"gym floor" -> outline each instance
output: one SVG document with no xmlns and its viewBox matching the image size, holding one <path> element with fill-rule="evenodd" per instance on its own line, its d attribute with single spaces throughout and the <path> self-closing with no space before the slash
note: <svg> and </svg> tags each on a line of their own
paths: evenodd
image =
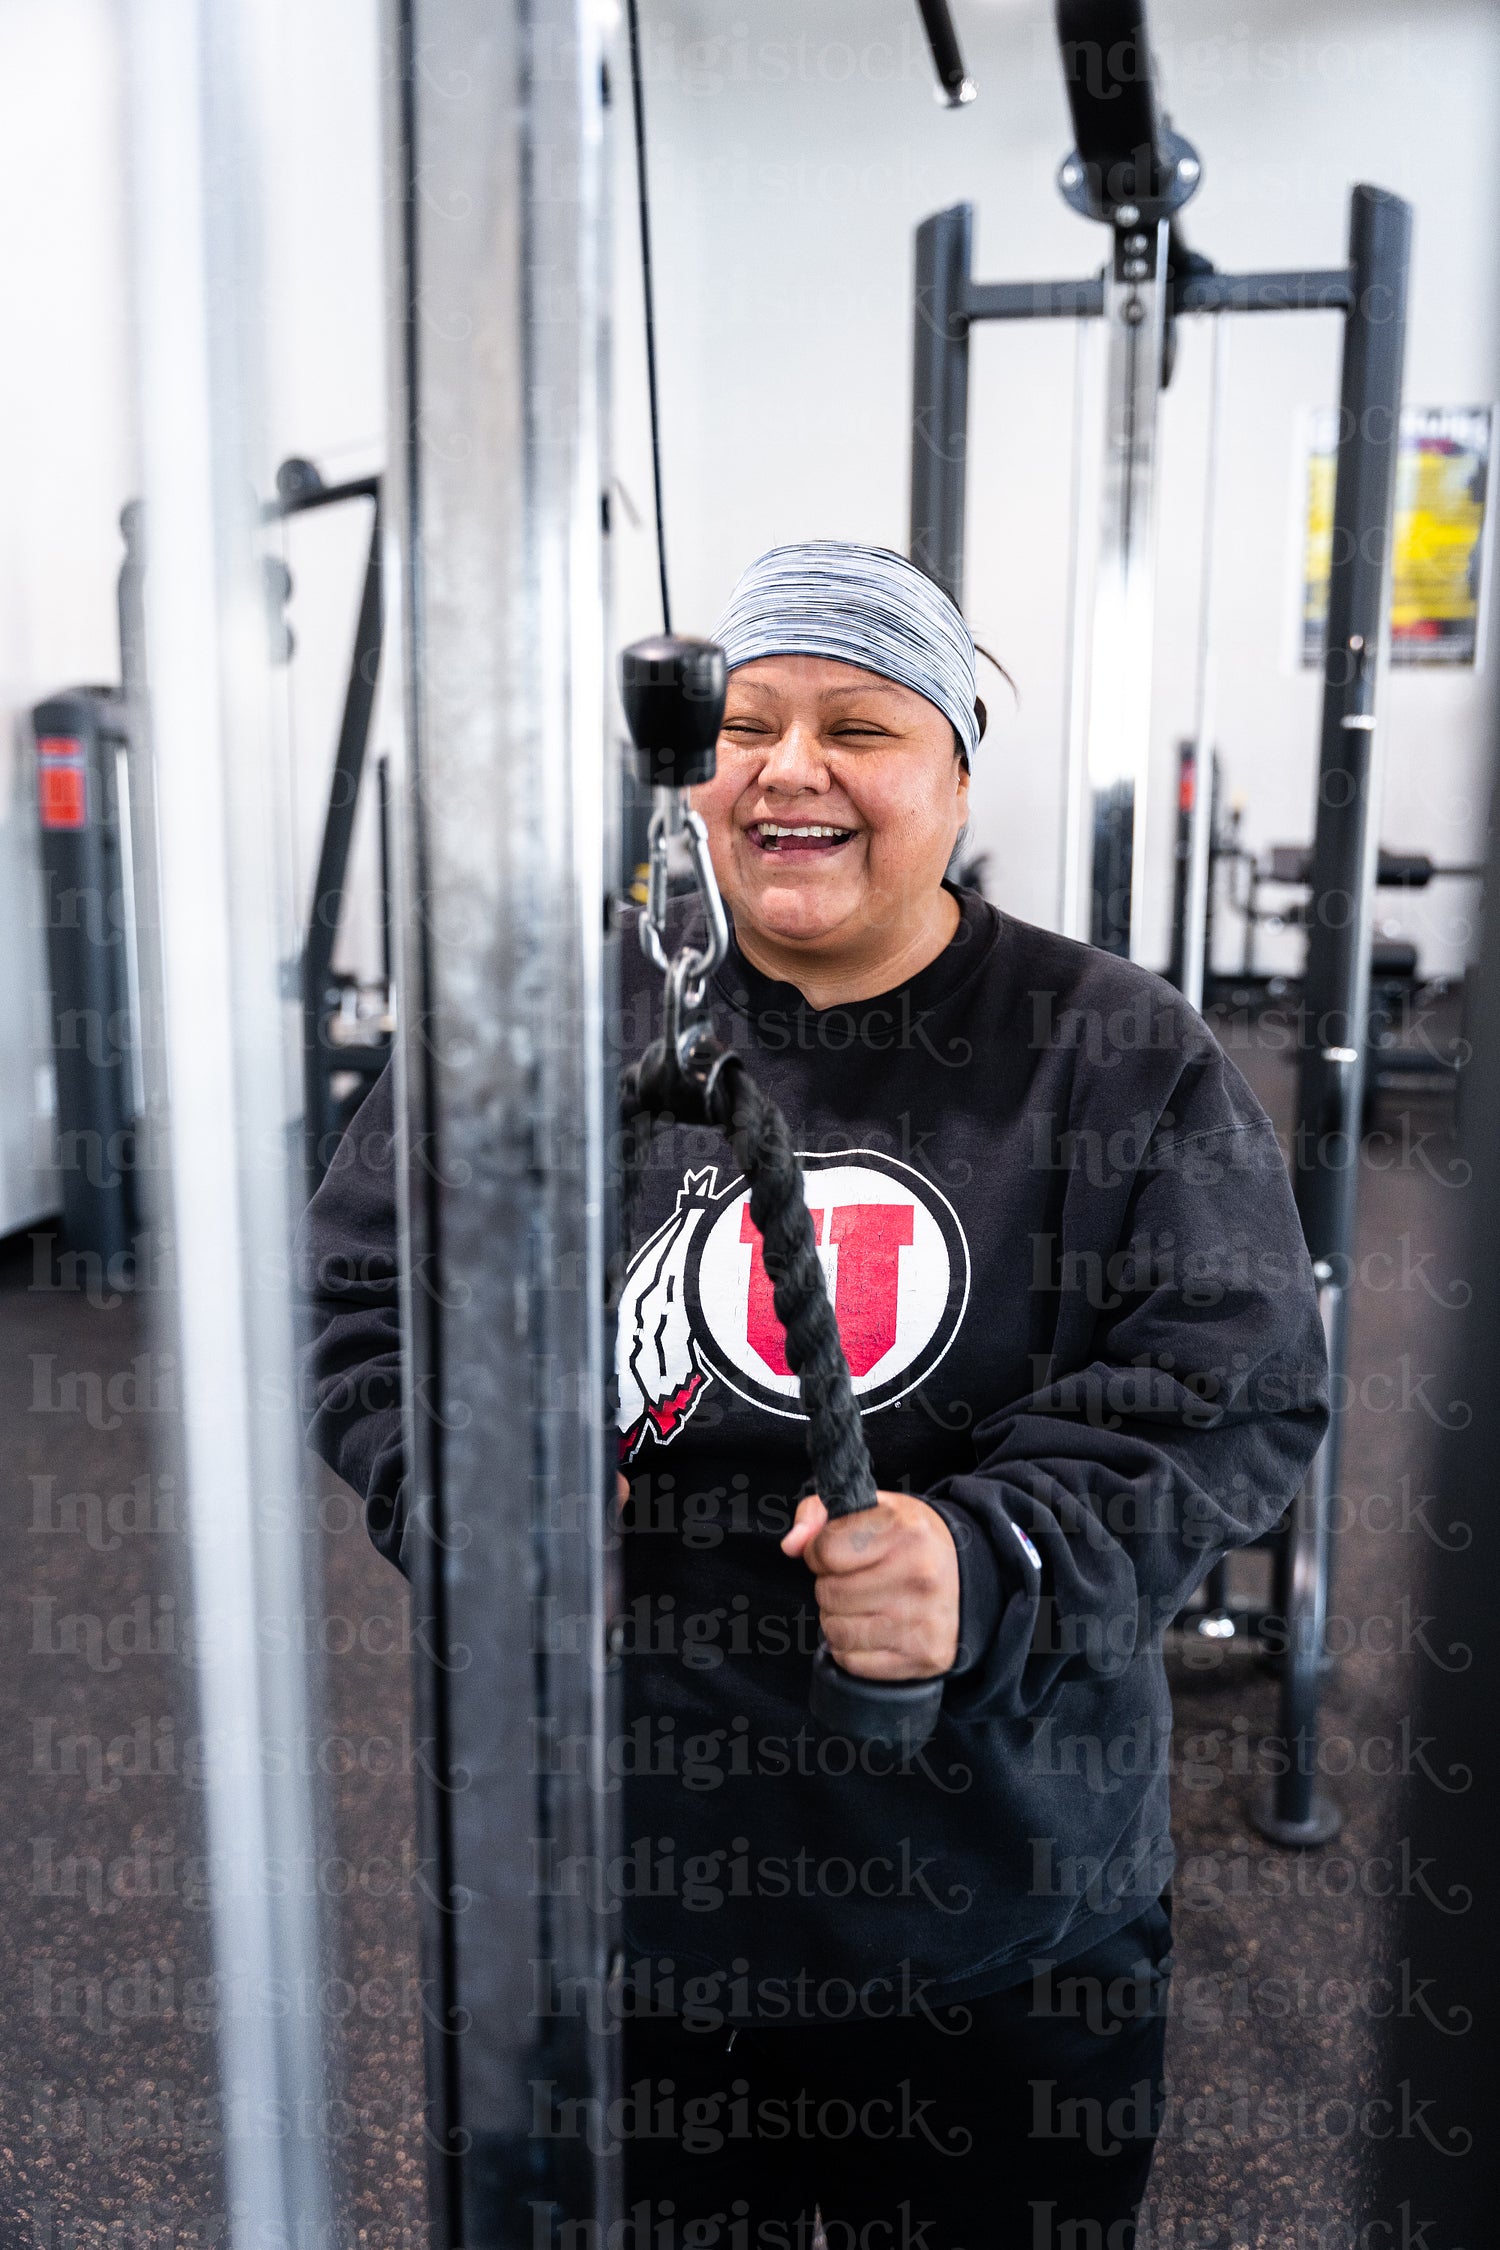
<svg viewBox="0 0 1500 2250">
<path fill-rule="evenodd" d="M 212 1982 L 192 1649 L 181 1633 L 177 1488 L 161 1465 L 172 1424 L 172 1376 L 141 1298 L 99 1303 L 48 1286 L 29 1242 L 9 1243 L 0 1280 L 0 1481 L 11 1556 L 0 1658 L 6 1892 L 0 1930 L 8 2064 L 0 2104 L 0 2250 L 204 2250 L 224 2237 Z M 1362 1154 L 1358 1279 L 1352 1305 L 1351 1384 L 1323 1740 L 1327 1781 L 1346 1814 L 1342 1835 L 1321 1851 L 1289 1855 L 1261 1842 L 1245 1818 L 1275 1711 L 1275 1683 L 1250 1652 L 1203 1643 L 1172 1659 L 1177 1706 L 1177 1970 L 1169 2055 L 1172 2096 L 1141 2239 L 1158 2250 L 1332 2250 L 1357 2240 L 1381 2092 L 1380 2027 L 1401 1994 L 1391 1940 L 1394 1889 L 1420 1877 L 1420 1856 L 1403 1841 L 1398 1770 L 1419 1748 L 1402 1729 L 1415 1663 L 1430 1656 L 1421 1603 L 1425 1554 L 1445 1530 L 1431 1475 L 1447 1400 L 1442 1371 L 1461 1288 L 1459 1247 L 1444 1234 L 1457 1160 L 1449 1099 L 1418 1095 L 1403 1107 L 1387 1096 Z M 413 1794 L 405 1588 L 372 1551 L 346 1489 L 327 1479 L 322 1487 L 326 1724 L 305 1751 L 325 1770 L 332 1831 L 322 1856 L 331 1946 L 320 1993 L 283 1995 L 287 2008 L 325 2007 L 338 2022 L 338 2078 L 313 2129 L 334 2144 L 345 2240 L 377 2250 L 424 2250 L 420 2011 L 412 1866 Z M 1293 1068 L 1275 1022 L 1226 1017 L 1216 1027 L 1278 1121 L 1290 1126 Z M 1238 1559 L 1235 1580 L 1250 1592 L 1266 1557 Z"/>
</svg>

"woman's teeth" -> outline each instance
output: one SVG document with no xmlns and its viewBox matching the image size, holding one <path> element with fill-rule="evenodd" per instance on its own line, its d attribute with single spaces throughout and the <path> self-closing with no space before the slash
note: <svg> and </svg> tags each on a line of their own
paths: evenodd
<svg viewBox="0 0 1500 2250">
<path fill-rule="evenodd" d="M 753 825 L 751 832 L 760 847 L 773 852 L 812 846 L 823 848 L 840 844 L 849 839 L 853 831 L 826 824 L 791 825 L 772 822 L 761 822 Z"/>
</svg>

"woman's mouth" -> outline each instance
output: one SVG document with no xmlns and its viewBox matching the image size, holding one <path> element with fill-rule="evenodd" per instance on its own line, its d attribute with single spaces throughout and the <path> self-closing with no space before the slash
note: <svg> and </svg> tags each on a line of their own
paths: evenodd
<svg viewBox="0 0 1500 2250">
<path fill-rule="evenodd" d="M 747 832 L 753 844 L 762 851 L 779 856 L 806 856 L 835 851 L 852 839 L 854 831 L 829 824 L 797 824 L 763 821 L 751 825 Z"/>
</svg>

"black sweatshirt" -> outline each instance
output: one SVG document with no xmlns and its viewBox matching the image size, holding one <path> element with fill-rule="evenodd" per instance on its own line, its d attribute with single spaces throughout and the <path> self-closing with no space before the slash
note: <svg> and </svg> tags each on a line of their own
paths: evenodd
<svg viewBox="0 0 1500 2250">
<path fill-rule="evenodd" d="M 1214 1560 L 1277 1522 L 1327 1423 L 1327 1371 L 1310 1267 L 1272 1125 L 1236 1069 L 1181 997 L 1142 968 L 1018 922 L 962 892 L 960 927 L 944 954 L 903 987 L 878 999 L 819 1011 L 732 952 L 717 980 L 716 1018 L 790 1119 L 879 1486 L 920 1494 L 944 1516 L 959 1550 L 961 1643 L 937 1736 L 910 1759 L 820 1735 L 805 1711 L 817 1615 L 812 1573 L 778 1548 L 809 1475 L 803 1430 L 742 1181 L 713 1130 L 660 1133 L 643 1184 L 620 1328 L 621 1454 L 631 1485 L 626 1556 L 625 1855 L 608 1873 L 630 1950 L 664 2002 L 773 2021 L 920 2006 L 1019 1982 L 1034 1955 L 1077 1953 L 1157 1898 L 1171 1869 L 1164 1630 Z M 303 1270 L 314 1304 L 312 1443 L 366 1498 L 375 1543 L 398 1562 L 404 1532 L 390 1087 L 380 1082 L 304 1221 Z M 660 982 L 627 943 L 622 1046 L 637 1052 L 656 1028 Z"/>
</svg>

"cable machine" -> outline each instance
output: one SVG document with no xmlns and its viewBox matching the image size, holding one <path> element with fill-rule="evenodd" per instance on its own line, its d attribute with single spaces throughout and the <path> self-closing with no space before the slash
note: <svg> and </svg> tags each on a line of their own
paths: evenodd
<svg viewBox="0 0 1500 2250">
<path fill-rule="evenodd" d="M 618 2089 L 625 1965 L 589 1884 L 561 1872 L 609 1864 L 621 1802 L 603 1762 L 619 1731 L 612 1453 L 605 1455 L 606 1266 L 618 1219 L 604 1151 L 617 1140 L 618 1090 L 603 1067 L 617 941 L 600 910 L 619 862 L 617 771 L 606 761 L 606 482 L 602 424 L 602 146 L 608 93 L 601 18 L 581 0 L 541 0 L 527 15 L 454 0 L 392 0 L 395 108 L 389 123 L 399 196 L 392 294 L 399 311 L 389 515 L 401 568 L 407 720 L 397 874 L 402 945 L 396 1093 L 407 1124 L 401 1193 L 409 1508 L 420 1526 L 412 1591 L 427 2064 L 429 2192 L 435 2244 L 524 2243 L 620 2239 L 619 2139 L 603 2127 Z M 963 96 L 943 6 L 925 10 L 944 98 Z M 876 1727 L 934 1695 L 860 1696 Z M 574 68 L 538 67 L 537 58 L 567 53 Z"/>
<path fill-rule="evenodd" d="M 1198 151 L 1164 121 L 1157 98 L 1142 0 L 1056 0 L 1057 33 L 1076 142 L 1057 173 L 1061 195 L 1080 215 L 1110 229 L 1103 275 L 1023 283 L 977 281 L 971 270 L 972 204 L 961 203 L 925 219 L 916 234 L 910 554 L 962 604 L 970 333 L 978 321 L 1100 320 L 1106 337 L 1105 430 L 1092 602 L 1075 620 L 1075 672 L 1086 701 L 1070 730 L 1063 927 L 1105 949 L 1140 958 L 1149 741 L 1157 418 L 1183 316 L 1338 311 L 1345 320 L 1306 981 L 1298 1028 L 1299 1091 L 1292 1171 L 1336 1377 L 1343 1372 L 1364 1072 L 1380 773 L 1376 702 L 1384 661 L 1411 222 L 1410 206 L 1376 186 L 1357 185 L 1350 196 L 1347 264 L 1335 269 L 1222 274 L 1184 244 L 1177 219 L 1202 179 Z M 1337 1833 L 1340 1814 L 1315 1783 L 1318 1704 L 1330 1562 L 1330 1502 L 1337 1485 L 1342 1417 L 1339 1412 L 1278 1543 L 1276 1608 L 1286 1622 L 1280 1717 L 1288 1767 L 1254 1810 L 1261 1831 L 1283 1844 L 1319 1844 Z M 1196 788 L 1183 878 L 1194 903 L 1207 900 L 1209 789 Z M 1204 964 L 1200 908 L 1184 992 L 1200 1005 Z"/>
<path fill-rule="evenodd" d="M 606 12 L 587 0 L 387 0 L 393 334 L 391 459 L 373 532 L 337 774 L 353 782 L 367 741 L 383 571 L 401 620 L 406 723 L 395 790 L 402 1010 L 395 1043 L 413 1648 L 431 2213 L 437 2247 L 620 2241 L 619 2036 L 625 1966 L 593 1878 L 617 1849 L 614 1484 L 605 1420 L 616 1091 L 606 1067 L 617 941 L 603 908 L 619 858 L 608 696 L 605 222 Z M 312 937 L 290 993 L 274 958 L 270 684 L 260 635 L 243 629 L 262 598 L 255 360 L 266 336 L 240 204 L 253 195 L 274 94 L 243 12 L 191 5 L 132 15 L 132 142 L 153 566 L 151 717 L 166 913 L 157 950 L 177 1000 L 168 1022 L 188 1519 L 206 1736 L 229 1746 L 205 1777 L 210 1851 L 245 1869 L 303 1864 L 315 1814 L 305 1775 L 271 1776 L 259 1746 L 304 1739 L 318 1706 L 311 1672 L 248 1626 L 308 1614 L 301 1524 L 264 1496 L 298 1491 L 290 1310 L 274 1250 L 289 1235 L 283 1005 L 301 999 L 311 1056 L 349 1057 L 326 1033 L 332 946 Z M 1384 536 L 1389 530 L 1408 214 L 1393 197 L 1356 190 L 1349 265 L 1330 274 L 1217 277 L 1189 258 L 1173 229 L 1198 161 L 1156 118 L 1148 80 L 1118 115 L 1151 128 L 1122 153 L 1075 84 L 1080 207 L 1113 230 L 1108 276 L 1017 290 L 970 280 L 966 207 L 927 222 L 921 239 L 913 550 L 960 592 L 967 335 L 972 319 L 1080 315 L 1108 321 L 1118 411 L 1104 525 L 1112 561 L 1088 627 L 1097 668 L 1111 652 L 1138 755 L 1144 742 L 1138 622 L 1149 615 L 1151 437 L 1175 320 L 1187 312 L 1330 305 L 1348 316 L 1335 540 L 1358 558 L 1333 575 L 1314 894 L 1358 901 L 1352 931 L 1314 930 L 1318 1044 L 1304 1051 L 1304 1118 L 1351 1149 L 1359 1093 Z M 323 2027 L 227 2007 L 219 2024 L 221 2070 L 235 2096 L 224 2161 L 236 2244 L 330 2236 L 327 2148 L 283 2121 L 317 2113 Z M 251 1883 L 214 1903 L 217 1973 L 253 1992 L 318 1981 L 317 1904 Z M 1117 947 L 1135 933 L 1141 774 L 1107 747 L 1104 708 L 1089 717 L 1090 841 Z M 1289 1600 L 1309 1628 L 1288 1671 L 1288 1736 L 1313 1726 L 1334 1454 L 1326 1448 L 1286 1545 Z M 1339 1355 L 1353 1175 L 1299 1154 L 1298 1190 Z M 923 5 L 943 99 L 969 90 L 944 5 Z M 146 673 L 139 573 L 121 586 L 126 688 L 138 696 Z M 1323 1819 L 1304 1765 L 1267 1816 L 1304 1842 Z M 270 515 L 357 495 L 300 484 Z M 325 834 L 317 897 L 349 846 L 336 821 Z"/>
<path fill-rule="evenodd" d="M 1279 1000 L 1297 978 L 1267 970 L 1256 957 L 1261 930 L 1306 933 L 1311 925 L 1312 852 L 1304 845 L 1274 844 L 1255 852 L 1242 839 L 1243 806 L 1237 801 L 1225 819 L 1219 806 L 1218 759 L 1210 759 L 1212 801 L 1207 892 L 1201 919 L 1205 1004 L 1222 999 L 1233 1007 L 1256 1007 L 1263 999 Z M 1372 942 L 1364 1116 L 1373 1118 L 1381 1091 L 1419 1086 L 1455 1094 L 1466 1046 L 1461 1014 L 1437 1042 L 1419 1020 L 1425 1002 L 1446 993 L 1453 979 L 1423 974 L 1416 943 L 1386 934 Z M 1378 890 L 1425 891 L 1435 882 L 1481 882 L 1487 870 L 1479 863 L 1437 863 L 1430 854 L 1380 847 L 1375 879 Z M 1169 980 L 1183 988 L 1187 941 L 1195 925 L 1184 881 L 1189 813 L 1182 812 L 1179 824 Z M 1240 963 L 1214 969 L 1212 936 L 1216 912 L 1227 906 L 1240 923 Z M 1196 788 L 1197 742 L 1188 741 L 1179 749 L 1179 802 L 1190 807 Z"/>
<path fill-rule="evenodd" d="M 280 464 L 274 498 L 261 505 L 261 521 L 270 523 L 353 502 L 371 502 L 370 536 L 343 707 L 303 944 L 295 970 L 303 1023 L 304 1158 L 310 1194 L 321 1180 L 344 1128 L 389 1060 L 393 1027 L 390 948 L 389 841 L 386 768 L 379 768 L 380 913 L 384 976 L 375 991 L 361 991 L 354 980 L 334 973 L 333 958 L 342 918 L 357 807 L 372 723 L 384 632 L 380 479 L 372 475 L 327 485 L 313 462 L 295 455 Z M 285 565 L 268 557 L 265 566 L 276 658 L 284 663 L 291 655 L 291 633 L 275 614 L 292 589 Z"/>
</svg>

